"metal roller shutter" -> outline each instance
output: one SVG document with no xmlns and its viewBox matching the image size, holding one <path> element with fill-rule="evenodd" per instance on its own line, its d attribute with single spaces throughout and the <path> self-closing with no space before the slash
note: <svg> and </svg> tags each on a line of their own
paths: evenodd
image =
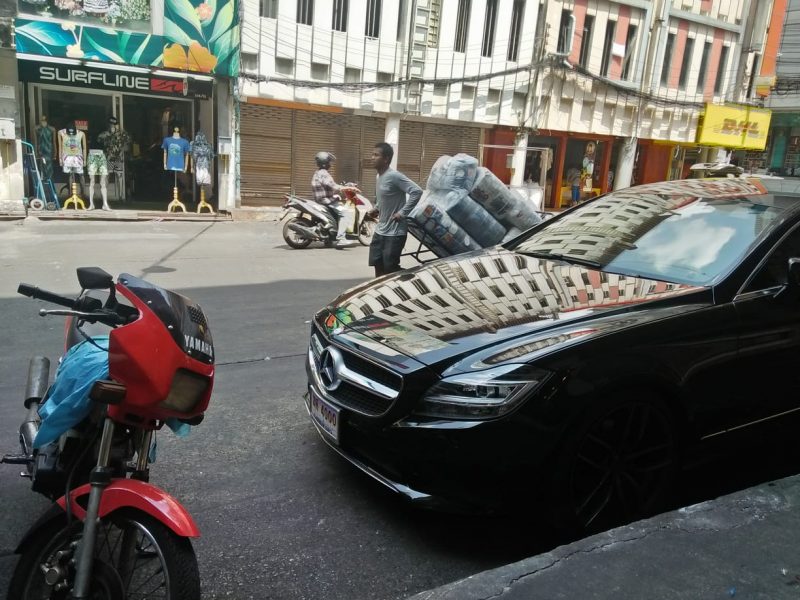
<svg viewBox="0 0 800 600">
<path fill-rule="evenodd" d="M 330 151 L 337 157 L 330 172 L 336 182 L 355 182 L 372 201 L 375 196 L 375 173 L 370 157 L 374 144 L 384 139 L 385 122 L 382 118 L 289 109 L 245 104 L 241 111 L 241 204 L 248 206 L 281 206 L 285 194 L 293 193 L 303 197 L 311 197 L 310 181 L 316 168 L 314 158 L 317 152 Z"/>
<path fill-rule="evenodd" d="M 280 108 L 243 104 L 241 108 L 240 139 L 240 188 L 242 204 L 250 206 L 278 206 L 283 203 L 284 195 L 291 192 L 291 169 L 292 111 Z"/>
<path fill-rule="evenodd" d="M 423 123 L 410 121 L 401 121 L 400 127 L 399 144 L 399 154 L 397 167 L 399 171 L 403 173 L 422 188 L 426 188 L 426 181 L 421 181 L 421 169 L 422 157 L 424 146 L 424 127 Z"/>
<path fill-rule="evenodd" d="M 310 195 L 310 181 L 315 169 L 314 156 L 318 151 L 330 151 L 337 157 L 330 171 L 336 183 L 355 182 L 369 198 L 374 198 L 374 173 L 369 158 L 374 143 L 383 139 L 385 124 L 384 119 L 343 114 L 337 114 L 303 111 L 295 111 L 295 122 L 293 134 L 294 153 L 297 158 L 293 169 L 292 182 L 298 195 Z"/>
<path fill-rule="evenodd" d="M 481 128 L 455 126 L 430 123 L 425 123 L 423 136 L 424 144 L 420 170 L 420 178 L 426 183 L 432 166 L 441 155 L 452 155 L 459 153 L 465 153 L 479 159 L 479 148 L 481 132 Z"/>
</svg>

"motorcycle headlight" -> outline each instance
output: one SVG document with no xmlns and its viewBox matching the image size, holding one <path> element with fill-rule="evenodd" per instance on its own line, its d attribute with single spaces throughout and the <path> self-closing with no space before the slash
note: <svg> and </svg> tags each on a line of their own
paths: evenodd
<svg viewBox="0 0 800 600">
<path fill-rule="evenodd" d="M 546 381 L 550 373 L 527 365 L 511 364 L 476 372 L 444 378 L 428 390 L 422 398 L 414 411 L 416 415 L 440 418 L 473 420 L 495 418 L 508 413 L 518 405 L 531 393 Z"/>
</svg>

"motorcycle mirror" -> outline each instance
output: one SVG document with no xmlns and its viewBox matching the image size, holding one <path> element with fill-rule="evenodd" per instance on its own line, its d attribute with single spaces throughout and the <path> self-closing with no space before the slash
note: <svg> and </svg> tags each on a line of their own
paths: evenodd
<svg viewBox="0 0 800 600">
<path fill-rule="evenodd" d="M 79 283 L 82 289 L 111 289 L 113 286 L 113 276 L 98 267 L 82 267 L 77 269 L 77 274 Z"/>
</svg>

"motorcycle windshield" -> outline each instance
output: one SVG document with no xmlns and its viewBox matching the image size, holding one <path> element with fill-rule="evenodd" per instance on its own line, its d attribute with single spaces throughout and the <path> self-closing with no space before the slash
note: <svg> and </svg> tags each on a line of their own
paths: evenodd
<svg viewBox="0 0 800 600">
<path fill-rule="evenodd" d="M 141 300 L 165 326 L 177 344 L 187 354 L 210 364 L 214 363 L 214 353 L 211 333 L 202 308 L 191 299 L 128 274 L 121 274 L 118 282 Z"/>
</svg>

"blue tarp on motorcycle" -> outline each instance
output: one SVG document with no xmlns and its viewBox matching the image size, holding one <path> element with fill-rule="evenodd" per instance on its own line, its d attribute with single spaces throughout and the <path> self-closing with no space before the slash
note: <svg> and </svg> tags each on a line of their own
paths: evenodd
<svg viewBox="0 0 800 600">
<path fill-rule="evenodd" d="M 57 439 L 65 432 L 82 421 L 89 414 L 91 407 L 89 393 L 95 381 L 109 378 L 108 346 L 109 336 L 99 336 L 91 339 L 94 343 L 87 341 L 82 342 L 69 349 L 62 359 L 57 371 L 53 385 L 49 389 L 44 403 L 39 410 L 41 423 L 33 444 L 34 448 L 39 448 Z"/>
</svg>

